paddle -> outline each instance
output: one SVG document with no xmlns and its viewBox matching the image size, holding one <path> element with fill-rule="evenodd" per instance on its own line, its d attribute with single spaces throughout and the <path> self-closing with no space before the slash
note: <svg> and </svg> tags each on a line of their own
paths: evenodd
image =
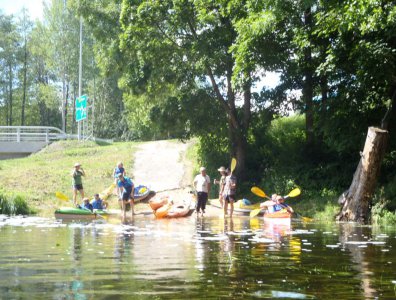
<svg viewBox="0 0 396 300">
<path fill-rule="evenodd" d="M 252 187 L 251 189 L 252 193 L 253 193 L 258 196 L 264 198 L 269 198 L 265 193 L 264 191 L 257 187 Z M 287 195 L 283 197 L 285 199 L 291 197 L 295 197 L 301 194 L 301 190 L 299 188 L 295 188 Z M 254 217 L 258 215 L 262 209 L 260 207 L 259 209 L 255 209 L 250 212 L 250 217 Z"/>
<path fill-rule="evenodd" d="M 266 198 L 270 199 L 265 193 L 264 191 L 257 187 L 252 187 L 251 189 L 252 193 L 262 198 Z"/>
<path fill-rule="evenodd" d="M 65 201 L 69 201 L 69 198 L 64 194 L 58 191 L 55 193 L 55 196 L 60 200 Z"/>
<path fill-rule="evenodd" d="M 231 163 L 231 175 L 235 169 L 237 162 L 238 161 L 234 158 L 232 158 Z"/>
</svg>

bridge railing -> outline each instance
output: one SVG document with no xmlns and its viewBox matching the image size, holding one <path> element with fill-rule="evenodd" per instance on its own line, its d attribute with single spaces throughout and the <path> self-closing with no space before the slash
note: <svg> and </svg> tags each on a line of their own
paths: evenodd
<svg viewBox="0 0 396 300">
<path fill-rule="evenodd" d="M 37 126 L 0 126 L 0 142 L 44 142 L 49 143 L 54 140 L 64 139 L 69 138 L 67 134 L 61 130 L 55 127 Z"/>
</svg>

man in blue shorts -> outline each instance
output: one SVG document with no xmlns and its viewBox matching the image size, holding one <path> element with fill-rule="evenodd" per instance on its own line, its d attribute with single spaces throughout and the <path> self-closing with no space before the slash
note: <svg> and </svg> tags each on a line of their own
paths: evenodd
<svg viewBox="0 0 396 300">
<path fill-rule="evenodd" d="M 121 200 L 121 206 L 123 213 L 124 218 L 125 218 L 126 210 L 126 204 L 130 202 L 131 210 L 131 215 L 133 218 L 134 212 L 134 192 L 133 194 L 134 189 L 134 185 L 131 179 L 130 178 L 125 176 L 121 173 L 118 175 L 118 179 L 117 186 L 119 187 L 122 194 Z"/>
</svg>

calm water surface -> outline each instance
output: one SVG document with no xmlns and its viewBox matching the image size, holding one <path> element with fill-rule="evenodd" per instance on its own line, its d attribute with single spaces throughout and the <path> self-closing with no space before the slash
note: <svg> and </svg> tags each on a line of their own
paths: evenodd
<svg viewBox="0 0 396 300">
<path fill-rule="evenodd" d="M 383 229 L 345 224 L 307 224 L 296 222 L 291 224 L 267 223 L 258 218 L 234 217 L 234 219 L 209 218 L 199 219 L 192 217 L 183 219 L 155 220 L 150 217 L 136 217 L 134 221 L 127 224 L 120 224 L 120 219 L 88 223 L 73 223 L 63 224 L 51 218 L 9 218 L 2 216 L 0 220 L 0 299 L 197 299 L 201 298 L 218 299 L 396 299 L 396 232 L 394 228 Z"/>
</svg>

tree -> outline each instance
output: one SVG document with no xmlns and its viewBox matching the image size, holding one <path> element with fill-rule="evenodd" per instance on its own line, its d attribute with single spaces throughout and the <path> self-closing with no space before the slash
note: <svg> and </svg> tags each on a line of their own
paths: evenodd
<svg viewBox="0 0 396 300">
<path fill-rule="evenodd" d="M 16 55 L 19 47 L 19 38 L 14 21 L 12 16 L 6 16 L 0 15 L 0 30 L 2 38 L 0 41 L 0 48 L 2 51 L 0 52 L 2 64 L 2 69 L 4 88 L 5 107 L 6 115 L 6 125 L 13 125 L 13 111 L 14 105 L 13 100 L 14 94 L 15 68 L 16 70 L 17 59 Z"/>
<path fill-rule="evenodd" d="M 390 120 L 396 120 L 396 111 L 395 107 L 396 97 L 396 36 L 395 1 L 386 1 L 364 0 L 359 2 L 347 1 L 341 4 L 337 1 L 322 2 L 325 7 L 322 13 L 318 14 L 318 30 L 316 34 L 320 37 L 325 37 L 332 40 L 326 52 L 327 54 L 325 62 L 320 66 L 321 70 L 339 74 L 339 80 L 332 82 L 333 88 L 339 93 L 331 107 L 339 112 L 347 106 L 359 116 L 365 116 L 372 125 L 381 125 L 382 130 L 370 128 L 361 160 L 356 170 L 354 178 L 347 194 L 340 213 L 337 219 L 358 221 L 367 224 L 371 198 L 374 191 L 382 161 L 386 150 L 387 132 L 383 129 L 390 129 L 390 134 L 395 135 L 390 126 Z M 360 125 L 368 123 L 360 120 Z M 337 102 L 342 103 L 342 106 L 337 106 Z"/>
<path fill-rule="evenodd" d="M 257 80 L 253 76 L 253 70 L 247 67 L 236 71 L 235 67 L 236 63 L 235 56 L 231 53 L 231 48 L 236 41 L 237 35 L 234 20 L 246 15 L 243 5 L 239 5 L 232 1 L 180 1 L 123 1 L 121 17 L 122 32 L 121 39 L 121 46 L 127 62 L 125 69 L 125 77 L 130 93 L 146 93 L 153 96 L 168 85 L 174 85 L 174 91 L 200 90 L 207 91 L 210 98 L 217 106 L 221 107 L 227 117 L 230 147 L 230 154 L 237 157 L 238 162 L 238 170 L 242 175 L 245 170 L 245 163 L 248 131 L 250 126 L 252 102 L 252 84 Z"/>
<path fill-rule="evenodd" d="M 22 65 L 23 65 L 22 69 L 23 77 L 22 82 L 23 80 L 22 86 L 23 92 L 21 104 L 21 126 L 25 125 L 25 110 L 27 94 L 27 84 L 28 86 L 27 80 L 29 52 L 28 43 L 30 32 L 32 28 L 32 23 L 29 19 L 26 8 L 23 8 L 21 12 L 21 16 L 19 21 L 18 28 L 21 37 L 23 42 L 22 47 Z"/>
<path fill-rule="evenodd" d="M 45 24 L 48 31 L 48 38 L 53 42 L 48 45 L 50 50 L 50 59 L 48 62 L 50 68 L 54 70 L 54 73 L 59 81 L 62 83 L 62 99 L 61 103 L 62 121 L 62 130 L 66 131 L 67 127 L 68 105 L 68 99 L 71 98 L 71 90 L 77 86 L 78 78 L 79 25 L 79 21 L 69 8 L 66 1 L 62 0 L 52 0 L 51 5 L 44 5 L 44 12 Z"/>
</svg>

